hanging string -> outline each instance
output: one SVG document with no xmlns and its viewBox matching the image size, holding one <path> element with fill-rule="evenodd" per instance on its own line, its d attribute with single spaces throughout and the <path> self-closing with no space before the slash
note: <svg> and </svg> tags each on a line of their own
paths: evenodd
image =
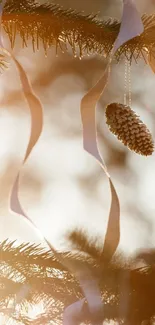
<svg viewBox="0 0 155 325">
<path fill-rule="evenodd" d="M 132 105 L 132 96 L 131 81 L 131 62 L 128 61 L 128 103 L 131 108 Z"/>
<path fill-rule="evenodd" d="M 126 58 L 125 59 L 125 65 L 124 80 L 124 105 L 127 105 L 127 87 L 128 73 L 128 62 Z"/>
<path fill-rule="evenodd" d="M 125 61 L 125 65 L 124 80 L 124 105 L 127 105 L 131 107 L 132 103 L 132 97 L 131 80 L 131 64 L 126 57 Z"/>
</svg>

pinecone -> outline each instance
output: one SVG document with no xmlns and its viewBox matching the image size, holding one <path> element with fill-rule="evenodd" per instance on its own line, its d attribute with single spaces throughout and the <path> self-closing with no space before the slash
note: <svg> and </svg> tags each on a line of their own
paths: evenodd
<svg viewBox="0 0 155 325">
<path fill-rule="evenodd" d="M 134 111 L 128 106 L 121 104 L 117 103 L 113 103 L 109 105 L 108 105 L 106 109 L 106 116 L 107 120 L 106 122 L 109 127 L 110 131 L 115 135 L 116 135 L 119 140 L 131 150 L 135 151 L 137 153 L 142 155 L 147 156 L 152 154 L 154 150 L 154 145 L 151 133 L 150 132 L 147 128 L 145 124 L 141 121 Z"/>
</svg>

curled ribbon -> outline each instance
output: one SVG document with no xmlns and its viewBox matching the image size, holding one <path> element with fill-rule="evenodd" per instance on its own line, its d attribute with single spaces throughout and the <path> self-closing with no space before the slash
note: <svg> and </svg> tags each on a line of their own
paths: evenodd
<svg viewBox="0 0 155 325">
<path fill-rule="evenodd" d="M 110 72 L 110 66 L 114 55 L 121 45 L 122 45 L 130 39 L 140 35 L 144 29 L 141 19 L 138 13 L 133 0 L 123 0 L 123 15 L 119 34 L 116 40 L 102 77 L 97 83 L 83 98 L 81 102 L 81 116 L 83 127 L 83 143 L 84 149 L 96 159 L 108 178 L 111 192 L 111 204 L 106 235 L 102 255 L 104 256 L 108 250 L 109 258 L 111 258 L 115 252 L 119 243 L 120 237 L 120 209 L 118 197 L 116 191 L 104 162 L 100 155 L 97 144 L 96 128 L 95 115 L 96 105 L 102 94 L 107 84 Z M 82 312 L 83 306 L 86 298 L 88 304 L 89 310 L 92 315 L 103 309 L 101 294 L 97 282 L 93 277 L 90 270 L 87 266 L 77 268 L 72 262 L 67 259 L 63 259 L 61 255 L 54 248 L 45 237 L 42 236 L 56 257 L 75 275 L 79 282 L 83 291 L 85 298 L 67 307 L 64 313 L 63 322 L 64 325 L 74 325 L 76 320 Z M 34 93 L 31 85 L 22 66 L 10 51 L 6 50 L 3 45 L 1 33 L 0 36 L 0 44 L 3 51 L 13 59 L 18 70 L 24 95 L 28 103 L 31 115 L 31 130 L 29 142 L 23 162 L 24 165 L 33 148 L 41 135 L 43 123 L 43 109 L 40 101 Z M 18 214 L 24 216 L 39 232 L 39 229 L 25 213 L 22 208 L 18 197 L 19 187 L 19 180 L 20 172 L 19 172 L 14 183 L 11 194 L 10 203 L 11 210 Z M 5 0 L 3 0 L 0 5 L 0 21 L 1 19 Z"/>
</svg>

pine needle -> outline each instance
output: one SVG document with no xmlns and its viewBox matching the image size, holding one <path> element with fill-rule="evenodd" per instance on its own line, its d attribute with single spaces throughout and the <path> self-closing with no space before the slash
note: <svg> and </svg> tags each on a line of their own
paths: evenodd
<svg viewBox="0 0 155 325">
<path fill-rule="evenodd" d="M 68 234 L 67 238 L 71 243 L 72 248 L 73 248 L 81 252 L 85 253 L 92 258 L 99 258 L 101 253 L 101 250 L 97 247 L 96 242 L 97 244 L 97 238 L 93 239 L 92 238 L 88 238 L 87 234 L 84 231 L 80 230 L 75 230 Z"/>
<path fill-rule="evenodd" d="M 8 69 L 9 65 L 9 63 L 6 57 L 6 55 L 0 54 L 0 75 L 4 70 Z"/>
</svg>

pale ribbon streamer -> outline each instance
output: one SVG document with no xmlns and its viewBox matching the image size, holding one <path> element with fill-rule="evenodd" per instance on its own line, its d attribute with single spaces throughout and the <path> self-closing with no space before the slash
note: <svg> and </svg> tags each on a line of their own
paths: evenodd
<svg viewBox="0 0 155 325">
<path fill-rule="evenodd" d="M 96 158 L 99 163 L 106 174 L 109 180 L 112 198 L 109 218 L 107 230 L 104 244 L 103 253 L 106 252 L 106 246 L 111 248 L 111 256 L 113 255 L 118 245 L 120 237 L 120 225 L 119 227 L 120 212 L 119 201 L 113 184 L 104 162 L 99 153 L 97 145 L 95 118 L 95 113 L 96 105 L 102 94 L 108 81 L 110 66 L 113 56 L 119 47 L 132 38 L 140 35 L 143 31 L 143 25 L 140 17 L 132 0 L 124 0 L 122 21 L 120 31 L 113 48 L 103 76 L 97 83 L 84 97 L 81 102 L 81 115 L 83 126 L 83 135 L 84 149 L 89 153 Z M 31 116 L 31 130 L 30 139 L 23 162 L 23 165 L 25 163 L 32 150 L 39 138 L 42 130 L 43 122 L 43 109 L 40 101 L 33 92 L 32 87 L 23 68 L 18 61 L 10 51 L 4 49 L 3 43 L 1 38 L 1 46 L 6 54 L 10 56 L 14 61 L 18 70 L 24 95 L 29 105 Z M 102 301 L 100 292 L 96 280 L 92 276 L 88 268 L 84 270 L 76 270 L 72 263 L 62 258 L 60 254 L 56 251 L 45 237 L 43 238 L 53 252 L 65 266 L 75 274 L 83 290 L 85 296 L 87 300 L 90 312 L 93 313 L 98 310 L 102 309 Z M 38 228 L 25 213 L 22 208 L 18 198 L 19 178 L 19 172 L 12 188 L 10 203 L 10 207 L 14 212 L 23 216 L 39 231 L 40 235 L 42 235 Z M 75 318 L 82 310 L 84 299 L 68 307 L 64 314 L 64 318 L 63 321 L 64 325 L 72 325 Z M 1 16 L 5 1 L 3 0 L 1 4 Z M 87 282 L 86 279 L 86 271 L 87 275 Z"/>
</svg>

